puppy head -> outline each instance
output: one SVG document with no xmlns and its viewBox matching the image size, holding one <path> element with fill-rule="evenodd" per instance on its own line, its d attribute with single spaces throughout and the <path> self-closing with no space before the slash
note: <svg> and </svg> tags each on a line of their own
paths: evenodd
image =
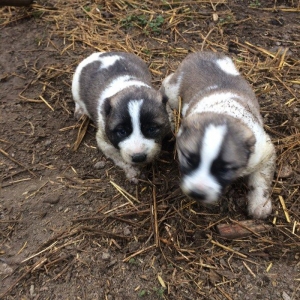
<svg viewBox="0 0 300 300">
<path fill-rule="evenodd" d="M 182 178 L 181 186 L 183 191 L 189 196 L 207 203 L 211 203 L 217 200 L 224 189 L 234 180 L 239 176 L 247 165 L 250 155 L 254 151 L 255 138 L 250 129 L 240 122 L 228 116 L 224 116 L 212 113 L 204 113 L 200 115 L 196 114 L 186 118 L 183 122 L 177 136 L 177 148 L 180 167 Z"/>
<path fill-rule="evenodd" d="M 136 87 L 133 86 L 121 91 L 112 97 L 105 100 L 104 109 L 105 117 L 105 129 L 107 137 L 114 147 L 120 150 L 120 154 L 125 161 L 130 164 L 146 164 L 153 160 L 160 152 L 162 140 L 170 131 L 170 126 L 166 109 L 166 100 L 162 97 L 161 93 L 152 88 L 140 86 Z"/>
</svg>

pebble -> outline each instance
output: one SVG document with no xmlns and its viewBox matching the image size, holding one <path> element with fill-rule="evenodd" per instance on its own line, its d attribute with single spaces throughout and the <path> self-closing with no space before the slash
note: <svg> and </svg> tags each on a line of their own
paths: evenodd
<svg viewBox="0 0 300 300">
<path fill-rule="evenodd" d="M 300 84 L 293 84 L 292 87 L 296 89 L 300 89 Z"/>
<path fill-rule="evenodd" d="M 125 236 L 129 236 L 131 233 L 131 232 L 128 226 L 126 226 L 123 230 L 123 232 Z"/>
<path fill-rule="evenodd" d="M 0 275 L 11 275 L 13 273 L 13 269 L 7 264 L 3 262 L 0 261 Z"/>
<path fill-rule="evenodd" d="M 291 300 L 291 298 L 284 290 L 282 293 L 282 298 L 285 300 Z"/>
<path fill-rule="evenodd" d="M 34 295 L 34 286 L 33 283 L 30 287 L 29 293 L 30 291 L 30 296 L 33 297 Z"/>
<path fill-rule="evenodd" d="M 50 139 L 48 141 L 47 139 L 44 143 L 44 144 L 46 147 L 50 145 L 52 142 Z"/>
<path fill-rule="evenodd" d="M 102 255 L 102 259 L 105 260 L 109 260 L 111 256 L 108 252 L 103 252 Z"/>
<path fill-rule="evenodd" d="M 43 200 L 44 203 L 55 204 L 57 204 L 60 200 L 60 195 L 53 195 L 55 196 L 50 196 Z"/>
<path fill-rule="evenodd" d="M 278 175 L 279 178 L 288 178 L 292 176 L 293 174 L 293 170 L 291 166 L 289 165 L 283 165 L 283 167 L 279 170 Z"/>
<path fill-rule="evenodd" d="M 34 185 L 29 185 L 27 188 L 27 193 L 30 193 L 36 191 L 38 188 L 38 186 L 33 184 Z"/>
<path fill-rule="evenodd" d="M 105 167 L 106 163 L 107 162 L 101 161 L 100 161 L 98 162 L 94 165 L 95 170 L 96 169 L 103 169 Z"/>
</svg>

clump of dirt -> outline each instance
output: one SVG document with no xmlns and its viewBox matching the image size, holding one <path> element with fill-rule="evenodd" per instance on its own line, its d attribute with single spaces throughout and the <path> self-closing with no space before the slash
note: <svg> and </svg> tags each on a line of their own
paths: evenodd
<svg viewBox="0 0 300 300">
<path fill-rule="evenodd" d="M 44 1 L 40 0 L 29 7 L 0 7 L 0 48 L 0 125 L 0 164 L 1 176 L 0 207 L 0 299 L 7 299 L 272 299 L 298 299 L 300 295 L 299 272 L 300 243 L 299 236 L 299 185 L 300 173 L 299 156 L 300 24 L 299 5 L 294 1 L 145 1 L 141 3 L 133 1 Z M 263 222 L 269 229 L 237 239 L 226 239 L 219 234 L 216 226 L 224 223 L 233 224 L 246 220 L 246 186 L 242 179 L 231 186 L 216 206 L 204 207 L 186 198 L 180 190 L 178 166 L 173 147 L 166 148 L 158 160 L 143 170 L 143 176 L 138 185 L 130 185 L 122 171 L 105 158 L 96 146 L 94 125 L 82 120 L 78 122 L 73 118 L 74 105 L 70 90 L 72 75 L 77 64 L 92 52 L 117 50 L 135 53 L 147 62 L 152 73 L 154 86 L 159 87 L 162 79 L 174 70 L 187 53 L 201 49 L 226 52 L 232 57 L 239 69 L 252 85 L 259 99 L 266 130 L 271 136 L 277 151 L 277 169 L 273 184 L 273 215 Z"/>
</svg>

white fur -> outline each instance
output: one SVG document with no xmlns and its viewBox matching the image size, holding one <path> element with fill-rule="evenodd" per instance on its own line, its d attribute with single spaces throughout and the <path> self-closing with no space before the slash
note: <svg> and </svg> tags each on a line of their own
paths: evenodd
<svg viewBox="0 0 300 300">
<path fill-rule="evenodd" d="M 269 159 L 272 151 L 272 146 L 269 138 L 264 131 L 261 123 L 257 121 L 251 113 L 243 106 L 241 104 L 234 100 L 234 98 L 238 98 L 240 97 L 236 94 L 228 92 L 226 93 L 217 93 L 206 97 L 201 100 L 191 111 L 189 115 L 196 113 L 211 112 L 228 115 L 240 120 L 250 128 L 256 138 L 256 142 L 254 152 L 251 156 L 248 166 L 247 170 L 245 170 L 245 173 L 249 174 L 258 163 L 262 161 L 263 158 Z"/>
<path fill-rule="evenodd" d="M 105 156 L 108 157 L 113 160 L 114 164 L 124 170 L 127 178 L 131 180 L 131 182 L 135 183 L 139 183 L 137 178 L 140 173 L 140 169 L 136 168 L 129 163 L 125 162 L 119 151 L 111 144 L 106 141 L 102 130 L 98 129 L 96 136 L 97 143 L 99 147 L 102 151 Z"/>
<path fill-rule="evenodd" d="M 114 162 L 114 163 L 125 171 L 126 175 L 132 182 L 137 183 L 138 181 L 137 177 L 140 173 L 140 170 L 132 165 L 129 157 L 133 152 L 128 154 L 129 150 L 127 149 L 134 145 L 138 145 L 137 141 L 142 138 L 135 133 L 135 139 L 130 139 L 131 143 L 129 142 L 123 146 L 121 152 L 108 142 L 105 133 L 105 125 L 102 112 L 102 109 L 105 99 L 112 96 L 128 87 L 133 86 L 142 87 L 140 86 L 151 87 L 143 82 L 132 78 L 131 76 L 125 75 L 124 76 L 120 76 L 113 80 L 99 96 L 98 105 L 98 123 L 97 125 L 98 129 L 96 135 L 97 144 L 105 156 L 111 158 Z M 72 84 L 72 92 L 75 105 L 75 116 L 78 117 L 83 114 L 84 114 L 90 117 L 84 102 L 80 97 L 80 93 L 79 82 L 81 73 L 84 67 L 89 64 L 96 61 L 100 61 L 101 63 L 100 69 L 108 68 L 119 60 L 124 58 L 117 55 L 101 57 L 104 52 L 98 53 L 94 53 L 87 57 L 87 58 L 80 62 L 74 74 Z M 159 148 L 159 146 L 153 147 L 144 141 L 145 142 L 140 143 L 140 148 L 144 147 L 149 153 L 148 159 L 150 160 L 159 150 L 153 148 Z M 137 117 L 137 114 L 133 112 L 132 114 L 135 121 Z M 121 153 L 122 152 L 127 159 L 125 159 Z M 138 127 L 136 122 L 134 128 Z"/>
<path fill-rule="evenodd" d="M 242 122 L 249 127 L 255 136 L 256 140 L 255 148 L 250 158 L 247 166 L 241 174 L 241 176 L 249 175 L 249 185 L 254 188 L 248 194 L 248 211 L 251 216 L 255 218 L 265 218 L 272 212 L 272 206 L 269 193 L 270 183 L 273 177 L 276 155 L 274 146 L 271 142 L 270 138 L 264 131 L 261 117 L 258 115 L 256 119 L 248 109 L 235 100 L 239 96 L 233 93 L 217 92 L 215 94 L 201 99 L 195 107 L 189 110 L 190 103 L 183 105 L 182 112 L 183 117 L 187 117 L 189 114 L 207 112 L 214 112 L 231 116 Z M 180 79 L 170 84 L 170 79 L 173 74 L 170 75 L 164 80 L 162 85 L 168 98 L 172 108 L 178 109 L 178 102 L 181 80 L 185 73 L 175 74 Z M 224 72 L 232 76 L 238 76 L 239 73 L 231 59 L 228 57 L 216 60 L 218 67 Z M 192 179 L 188 177 L 182 184 L 183 189 L 188 189 Z M 212 85 L 204 89 L 213 90 L 218 88 L 218 86 Z M 205 185 L 210 180 L 211 176 L 207 176 L 205 180 Z M 176 136 L 178 137 L 183 133 L 180 128 Z M 218 188 L 216 188 L 216 195 L 218 192 Z M 253 105 L 251 102 L 247 105 Z M 194 100 L 197 96 L 195 94 Z"/>
<path fill-rule="evenodd" d="M 217 126 L 210 124 L 205 130 L 203 140 L 202 149 L 200 149 L 200 157 L 205 158 L 201 162 L 197 169 L 190 174 L 184 176 L 182 186 L 183 191 L 187 193 L 192 190 L 201 193 L 205 195 L 206 203 L 213 202 L 217 200 L 220 195 L 222 188 L 216 180 L 211 174 L 210 170 L 213 162 L 218 156 L 221 147 L 227 130 L 226 125 L 221 125 Z"/>
<path fill-rule="evenodd" d="M 219 93 L 207 97 L 201 100 L 194 108 L 190 114 L 202 112 L 211 112 L 227 114 L 243 122 L 251 129 L 256 139 L 254 151 L 251 155 L 247 166 L 241 174 L 241 176 L 249 175 L 249 186 L 253 186 L 254 190 L 249 192 L 248 197 L 248 210 L 249 214 L 256 218 L 266 218 L 271 212 L 272 206 L 268 191 L 270 183 L 272 179 L 275 161 L 275 152 L 274 147 L 269 137 L 265 132 L 260 122 L 256 120 L 252 114 L 239 103 L 232 98 L 238 98 L 237 94 L 227 93 Z"/>
<path fill-rule="evenodd" d="M 140 81 L 130 79 L 130 76 L 125 75 L 117 78 L 106 88 L 100 96 L 98 110 L 98 116 L 99 116 L 97 128 L 98 127 L 96 135 L 97 144 L 104 154 L 107 157 L 111 158 L 115 164 L 124 170 L 126 174 L 126 177 L 130 179 L 134 183 L 139 183 L 137 178 L 140 173 L 139 168 L 133 166 L 131 160 L 131 155 L 135 153 L 127 153 L 132 145 L 130 137 L 121 143 L 119 144 L 120 152 L 112 145 L 106 141 L 105 127 L 105 123 L 103 118 L 102 109 L 104 100 L 108 97 L 112 96 L 117 93 L 128 87 L 133 86 L 145 86 L 151 88 L 148 85 Z M 147 161 L 150 161 L 152 156 L 147 156 Z"/>
<path fill-rule="evenodd" d="M 142 86 L 148 87 L 150 88 L 151 87 L 143 82 L 133 79 L 132 80 L 130 76 L 126 75 L 118 77 L 110 83 L 100 96 L 98 103 L 98 113 L 99 117 L 98 124 L 99 129 L 100 127 L 104 129 L 105 126 L 104 121 L 100 116 L 102 116 L 102 112 L 103 104 L 105 99 L 114 95 L 128 87 L 133 86 L 141 87 Z"/>
<path fill-rule="evenodd" d="M 171 108 L 174 109 L 179 109 L 179 101 L 178 103 L 179 90 L 182 76 L 177 79 L 177 84 L 170 84 L 170 80 L 174 74 L 175 73 L 172 73 L 169 75 L 163 80 L 162 85 L 165 89 L 165 93 L 168 97 L 168 102 Z"/>
<path fill-rule="evenodd" d="M 128 104 L 128 109 L 131 119 L 133 130 L 130 136 L 123 141 L 119 143 L 120 151 L 121 155 L 126 162 L 131 163 L 133 155 L 138 154 L 146 154 L 147 158 L 146 162 L 150 161 L 156 156 L 160 149 L 159 145 L 152 139 L 146 139 L 143 135 L 141 131 L 140 124 L 140 113 L 141 107 L 143 103 L 143 100 L 131 100 Z"/>
<path fill-rule="evenodd" d="M 224 58 L 216 60 L 216 62 L 219 68 L 224 72 L 231 75 L 235 76 L 239 75 L 239 73 L 231 59 L 228 57 L 224 57 Z"/>
<path fill-rule="evenodd" d="M 216 85 L 211 85 L 213 86 L 209 86 L 204 90 L 210 91 L 218 88 L 220 86 Z"/>
<path fill-rule="evenodd" d="M 116 55 L 112 55 L 114 56 L 107 56 L 101 57 L 100 55 L 99 60 L 100 62 L 101 60 L 102 65 L 101 63 L 100 69 L 104 69 L 109 67 L 113 65 L 117 61 L 121 59 L 123 59 L 123 57 Z"/>
<path fill-rule="evenodd" d="M 187 104 L 184 104 L 181 110 L 181 113 L 183 117 L 185 116 L 187 111 L 189 107 L 189 104 L 185 103 Z"/>
<path fill-rule="evenodd" d="M 177 138 L 181 135 L 183 130 L 182 131 L 182 127 L 179 127 L 179 129 L 176 135 Z"/>
<path fill-rule="evenodd" d="M 95 61 L 99 60 L 99 57 L 100 53 L 94 53 L 89 56 L 79 63 L 73 76 L 72 85 L 72 92 L 73 98 L 75 102 L 75 114 L 76 116 L 80 116 L 82 114 L 89 115 L 86 108 L 85 104 L 80 97 L 80 94 L 79 81 L 82 70 L 85 66 Z"/>
</svg>

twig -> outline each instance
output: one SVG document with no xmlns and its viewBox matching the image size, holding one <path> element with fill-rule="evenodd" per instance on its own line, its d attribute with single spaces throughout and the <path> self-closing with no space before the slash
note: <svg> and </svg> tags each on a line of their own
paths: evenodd
<svg viewBox="0 0 300 300">
<path fill-rule="evenodd" d="M 211 243 L 226 250 L 231 252 L 243 258 L 247 258 L 247 255 L 241 253 L 235 250 L 234 250 L 231 248 L 221 244 L 220 243 L 213 240 L 209 237 Z"/>
<path fill-rule="evenodd" d="M 287 221 L 289 223 L 291 222 L 288 211 L 286 207 L 285 202 L 282 196 L 280 195 L 278 196 L 283 210 Z"/>
<path fill-rule="evenodd" d="M 32 175 L 35 177 L 36 177 L 36 174 L 34 173 L 24 165 L 15 159 L 13 158 L 6 152 L 1 148 L 0 147 L 0 152 L 6 157 L 12 161 L 25 169 Z"/>
<path fill-rule="evenodd" d="M 55 241 L 55 242 L 46 248 L 39 252 L 35 254 L 34 254 L 27 258 L 22 261 L 21 263 L 23 263 L 43 253 L 56 245 L 58 241 Z"/>
<path fill-rule="evenodd" d="M 151 212 L 153 216 L 154 234 L 155 244 L 158 248 L 159 244 L 159 234 L 158 225 L 157 210 L 156 193 L 156 186 L 153 186 L 152 191 L 152 197 L 153 203 Z"/>
<path fill-rule="evenodd" d="M 124 259 L 123 258 L 123 262 L 127 262 L 132 258 L 140 254 L 148 251 L 151 250 L 151 249 L 156 247 L 155 243 L 154 245 L 152 245 L 146 248 L 140 250 L 132 254 Z"/>
</svg>

